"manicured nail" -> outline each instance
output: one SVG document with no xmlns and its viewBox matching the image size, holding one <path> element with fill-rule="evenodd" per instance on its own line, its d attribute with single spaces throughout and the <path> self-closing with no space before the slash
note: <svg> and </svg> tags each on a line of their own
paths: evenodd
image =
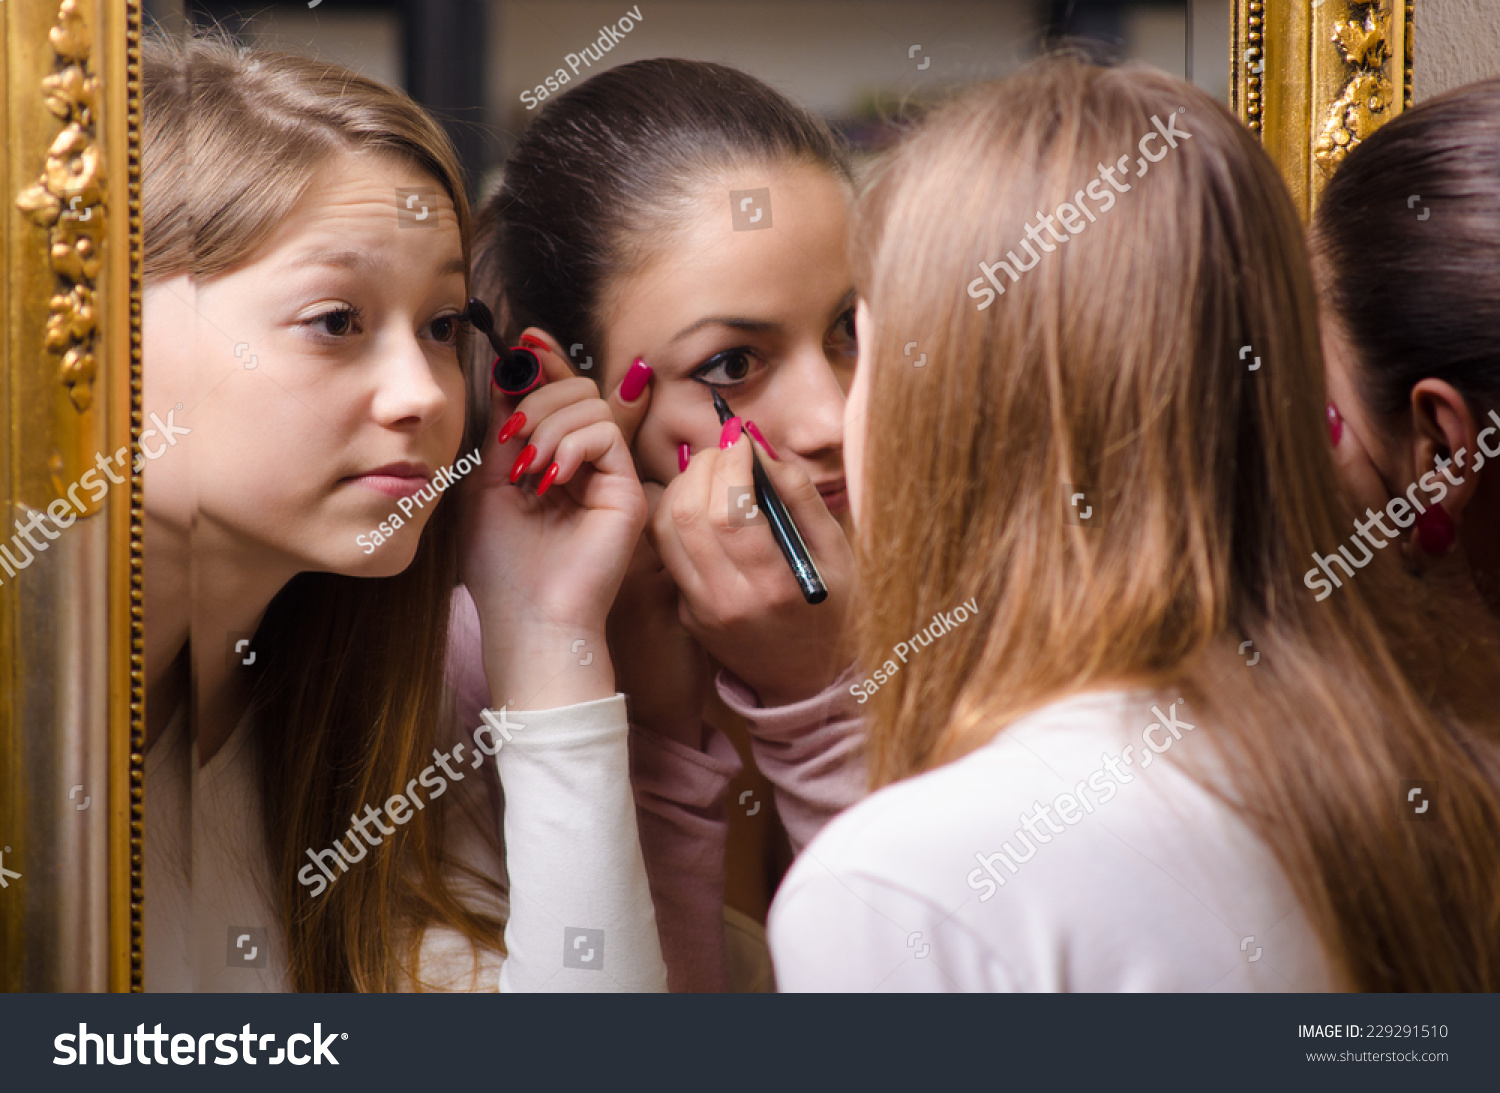
<svg viewBox="0 0 1500 1093">
<path fill-rule="evenodd" d="M 691 453 L 691 449 L 688 444 L 684 443 L 679 445 L 678 451 L 679 471 L 684 472 L 688 469 Z"/>
<path fill-rule="evenodd" d="M 527 334 L 522 334 L 519 340 L 521 345 L 535 350 L 546 351 L 550 348 L 545 342 L 538 338 Z"/>
<path fill-rule="evenodd" d="M 1329 402 L 1326 408 L 1326 416 L 1332 445 L 1336 447 L 1341 439 L 1343 426 L 1341 416 L 1337 408 L 1333 403 Z"/>
<path fill-rule="evenodd" d="M 498 443 L 504 444 L 515 435 L 526 423 L 526 418 L 523 412 L 516 411 L 504 424 L 497 437 Z"/>
<path fill-rule="evenodd" d="M 525 471 L 527 467 L 537 454 L 537 448 L 532 444 L 527 444 L 513 466 L 509 479 L 512 484 L 516 483 Z"/>
<path fill-rule="evenodd" d="M 736 416 L 728 419 L 723 426 L 719 443 L 721 450 L 727 449 L 733 446 L 739 439 L 742 431 L 742 420 Z"/>
<path fill-rule="evenodd" d="M 753 421 L 747 419 L 744 424 L 745 431 L 749 433 L 753 440 L 759 444 L 773 460 L 779 461 L 779 456 L 773 446 L 767 441 Z"/>
<path fill-rule="evenodd" d="M 537 496 L 542 496 L 553 483 L 558 475 L 560 469 L 558 463 L 552 462 L 544 474 L 537 491 Z"/>
<path fill-rule="evenodd" d="M 652 368 L 646 364 L 642 358 L 638 357 L 633 363 L 622 383 L 620 389 L 620 397 L 622 401 L 629 403 L 636 401 L 647 386 L 653 372 Z"/>
</svg>

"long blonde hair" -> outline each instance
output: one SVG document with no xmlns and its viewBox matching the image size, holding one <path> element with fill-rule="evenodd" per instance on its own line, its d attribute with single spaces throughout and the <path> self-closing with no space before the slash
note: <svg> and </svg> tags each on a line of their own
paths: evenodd
<svg viewBox="0 0 1500 1093">
<path fill-rule="evenodd" d="M 266 655 L 251 701 L 256 713 L 263 809 L 275 891 L 285 920 L 292 982 L 299 991 L 393 990 L 419 981 L 417 958 L 423 926 L 440 923 L 460 931 L 477 948 L 502 950 L 500 919 L 456 897 L 442 851 L 446 809 L 424 809 L 368 854 L 373 858 L 314 900 L 296 878 L 307 848 L 326 847 L 342 836 L 359 806 L 399 795 L 424 766 L 452 709 L 444 673 L 450 597 L 458 578 L 456 509 L 445 496 L 428 522 L 411 566 L 394 578 L 360 579 L 325 573 L 301 573 L 278 594 L 266 612 L 255 646 Z M 399 156 L 427 173 L 446 190 L 455 208 L 467 264 L 471 237 L 470 214 L 457 157 L 441 128 L 406 95 L 338 66 L 287 53 L 256 51 L 243 56 L 228 38 L 207 34 L 177 41 L 149 37 L 144 47 L 143 211 L 146 283 L 184 273 L 204 282 L 248 262 L 296 204 L 324 160 L 342 150 Z M 474 877 L 498 899 L 503 897 L 492 878 Z"/>
<path fill-rule="evenodd" d="M 1391 549 L 1322 603 L 1302 583 L 1313 552 L 1330 553 L 1350 535 L 1353 516 L 1339 494 L 1322 410 L 1325 399 L 1315 302 L 1300 224 L 1275 168 L 1248 131 L 1199 90 L 1159 73 L 1052 58 L 945 106 L 884 163 L 859 205 L 855 276 L 874 318 L 859 559 L 861 660 L 874 665 L 939 612 L 977 596 L 980 621 L 945 635 L 941 655 L 916 656 L 870 703 L 872 774 L 878 785 L 942 764 L 983 744 L 1025 713 L 1072 692 L 1114 686 L 1169 688 L 1210 726 L 1224 774 L 1197 774 L 1263 836 L 1285 869 L 1344 986 L 1369 990 L 1497 990 L 1500 981 L 1500 801 L 1481 769 L 1497 735 L 1491 692 L 1500 663 L 1484 619 L 1431 612 Z M 1083 196 L 1090 208 L 1059 222 L 1071 238 L 1028 250 L 1027 223 Z M 1438 787 L 1431 822 L 1406 822 L 1403 778 Z M 1086 189 L 1114 166 L 1113 209 Z M 1085 491 L 1095 527 L 1070 520 L 1072 494 Z M 915 339 L 929 362 L 918 370 L 904 350 Z M 1236 651 L 1244 640 L 1262 655 L 1253 668 Z"/>
</svg>

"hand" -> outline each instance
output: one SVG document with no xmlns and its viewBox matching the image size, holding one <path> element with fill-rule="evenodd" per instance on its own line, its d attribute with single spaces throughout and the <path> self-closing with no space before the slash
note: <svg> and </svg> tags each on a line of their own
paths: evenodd
<svg viewBox="0 0 1500 1093">
<path fill-rule="evenodd" d="M 805 472 L 761 454 L 761 464 L 802 534 L 827 587 L 829 597 L 819 605 L 808 605 L 767 525 L 746 524 L 729 513 L 729 487 L 752 485 L 751 440 L 746 434 L 727 450 L 713 449 L 693 454 L 687 470 L 670 483 L 647 526 L 648 537 L 677 583 L 682 624 L 714 657 L 754 690 L 764 706 L 782 705 L 812 696 L 827 687 L 852 662 L 854 651 L 846 625 L 853 578 L 853 553 L 844 534 Z"/>
<path fill-rule="evenodd" d="M 645 535 L 641 537 L 609 617 L 606 630 L 618 688 L 629 696 L 631 720 L 698 751 L 702 746 L 703 711 L 711 690 L 715 669 L 703 648 L 681 623 L 677 585 Z M 665 491 L 661 484 L 647 481 L 644 485 L 649 511 L 654 511 Z"/>
<path fill-rule="evenodd" d="M 676 583 L 645 536 L 639 539 L 607 623 L 607 637 L 618 689 L 629 696 L 631 720 L 698 751 L 702 746 L 703 710 L 710 693 L 715 669 L 703 648 L 681 623 Z M 608 397 L 608 404 L 627 444 L 631 444 L 645 416 L 651 397 L 649 382 L 630 403 L 622 397 L 625 380 Z M 665 490 L 661 483 L 643 482 L 649 512 L 654 510 Z"/>
<path fill-rule="evenodd" d="M 524 398 L 515 409 L 524 418 L 502 445 L 497 439 L 499 424 L 488 435 L 479 469 L 468 477 L 462 489 L 461 571 L 480 615 L 487 677 L 496 706 L 514 700 L 520 708 L 545 708 L 610 696 L 614 691 L 613 670 L 605 650 L 604 623 L 646 519 L 645 499 L 624 438 L 591 381 L 573 376 L 566 362 L 554 352 L 537 350 L 550 381 Z M 508 399 L 492 386 L 492 422 L 512 420 Z M 581 666 L 574 648 L 580 639 L 598 652 L 591 665 Z M 534 449 L 515 485 L 509 481 L 519 457 L 528 446 Z"/>
</svg>

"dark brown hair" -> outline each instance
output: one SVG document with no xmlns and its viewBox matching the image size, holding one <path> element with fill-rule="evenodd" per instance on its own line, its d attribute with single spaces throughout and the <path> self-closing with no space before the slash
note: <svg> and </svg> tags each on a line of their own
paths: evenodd
<svg viewBox="0 0 1500 1093">
<path fill-rule="evenodd" d="M 252 698 L 260 757 L 262 806 L 275 896 L 284 916 L 293 985 L 303 991 L 394 990 L 420 983 L 417 956 L 424 927 L 440 923 L 461 932 L 476 947 L 502 950 L 501 921 L 457 898 L 443 851 L 446 808 L 423 809 L 317 899 L 296 879 L 307 849 L 330 846 L 346 832 L 351 814 L 400 793 L 425 765 L 451 709 L 444 674 L 450 598 L 458 577 L 456 507 L 445 497 L 425 528 L 411 566 L 397 576 L 375 579 L 324 573 L 300 573 L 271 601 L 256 638 L 265 657 Z M 470 221 L 460 165 L 443 129 L 405 94 L 332 64 L 278 51 L 239 52 L 230 39 L 211 34 L 175 41 L 149 36 L 144 45 L 142 184 L 146 282 L 183 274 L 202 282 L 244 265 L 287 217 L 326 158 L 341 151 L 397 155 L 428 173 L 449 194 L 468 256 Z M 500 891 L 492 878 L 477 878 L 500 907 Z"/>
<path fill-rule="evenodd" d="M 614 280 L 637 268 L 671 237 L 685 211 L 717 173 L 739 165 L 793 161 L 823 167 L 847 182 L 852 177 L 842 147 L 826 124 L 761 81 L 721 64 L 661 58 L 630 63 L 602 72 L 546 104 L 507 160 L 502 185 L 484 204 L 475 224 L 474 292 L 494 308 L 509 338 L 531 325 L 547 331 L 566 348 L 581 342 L 584 354 L 603 358 L 605 296 Z"/>
<path fill-rule="evenodd" d="M 1322 942 L 1338 984 L 1364 990 L 1497 990 L 1500 982 L 1500 802 L 1478 759 L 1499 736 L 1491 693 L 1500 663 L 1484 621 L 1433 610 L 1394 558 L 1378 559 L 1323 604 L 1300 581 L 1310 554 L 1348 536 L 1349 523 L 1322 417 L 1325 394 L 1316 305 L 1302 227 L 1274 165 L 1251 133 L 1201 91 L 1157 71 L 1047 60 L 945 107 L 893 154 L 858 207 L 855 278 L 874 319 L 858 558 L 861 661 L 873 665 L 937 613 L 973 597 L 981 621 L 945 636 L 942 655 L 915 658 L 870 702 L 870 752 L 877 785 L 937 766 L 984 744 L 1024 714 L 1073 693 L 1123 686 L 1183 697 L 1223 765 L 1183 763 L 1260 835 L 1279 862 Z M 1127 181 L 1119 205 L 1056 246 L 980 308 L 978 268 L 1017 248 L 1035 211 L 1071 202 L 1105 165 L 1164 128 L 1166 118 L 1191 135 Z M 1406 823 L 1401 781 L 1418 777 L 1440 788 L 1432 822 Z M 1086 485 L 1101 525 L 1070 522 L 1067 483 Z M 931 363 L 919 371 L 904 363 L 903 345 L 918 335 Z M 1262 655 L 1252 670 L 1236 652 L 1245 639 Z M 1241 360 L 1246 344 L 1266 363 L 1253 373 Z"/>
<path fill-rule="evenodd" d="M 1314 218 L 1314 244 L 1327 273 L 1326 293 L 1357 353 L 1360 395 L 1375 414 L 1385 416 L 1407 408 L 1411 388 L 1425 376 L 1447 381 L 1478 409 L 1500 405 L 1500 77 L 1459 88 L 1424 102 L 1383 125 L 1350 152 L 1323 193 Z"/>
</svg>

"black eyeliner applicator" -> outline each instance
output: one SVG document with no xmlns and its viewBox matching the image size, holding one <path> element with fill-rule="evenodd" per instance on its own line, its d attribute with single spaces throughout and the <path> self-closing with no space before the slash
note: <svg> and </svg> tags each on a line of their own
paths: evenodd
<svg viewBox="0 0 1500 1093">
<path fill-rule="evenodd" d="M 513 398 L 520 398 L 544 382 L 540 359 L 533 351 L 524 347 L 506 347 L 496 331 L 492 311 L 479 298 L 470 298 L 467 303 L 467 320 L 487 337 L 496 354 L 493 370 L 493 380 L 503 393 Z"/>
<path fill-rule="evenodd" d="M 763 468 L 753 439 L 749 439 L 752 457 L 752 472 L 757 504 L 766 515 L 772 534 L 788 563 L 806 601 L 810 604 L 819 604 L 827 598 L 827 590 L 815 563 L 790 515 Z M 721 426 L 735 415 L 717 390 L 711 390 L 713 401 Z"/>
</svg>

